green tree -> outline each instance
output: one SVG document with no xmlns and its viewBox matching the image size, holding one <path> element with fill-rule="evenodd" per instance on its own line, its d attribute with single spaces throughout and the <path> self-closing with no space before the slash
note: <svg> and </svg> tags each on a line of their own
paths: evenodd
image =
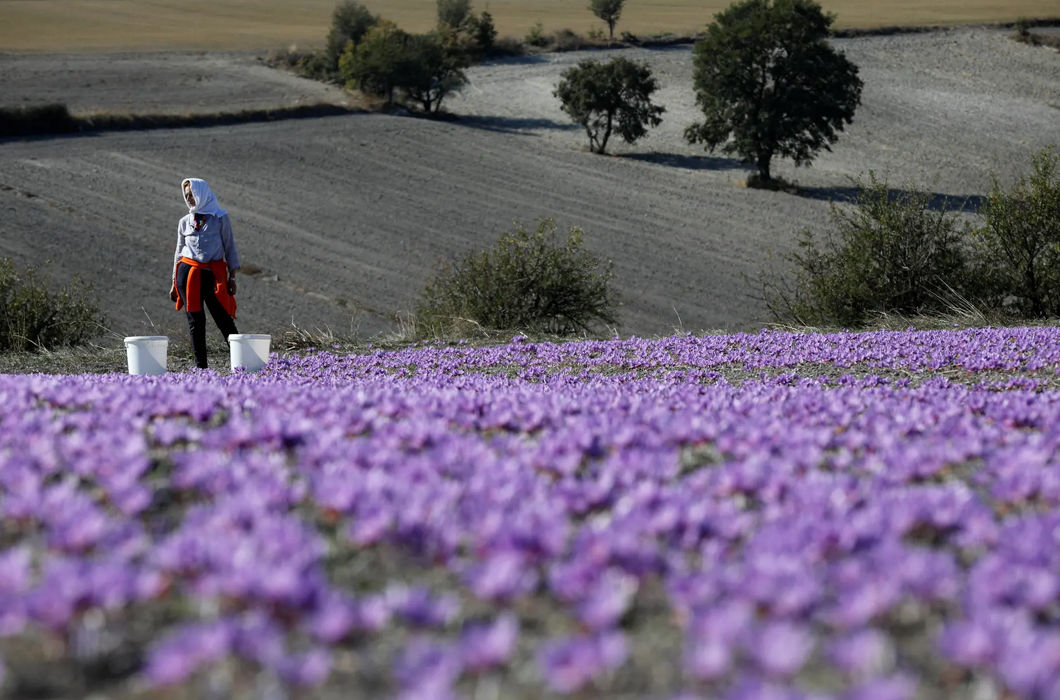
<svg viewBox="0 0 1060 700">
<path fill-rule="evenodd" d="M 383 98 L 390 104 L 399 95 L 423 109 L 427 113 L 437 113 L 445 97 L 462 88 L 467 81 L 463 70 L 468 64 L 468 54 L 452 29 L 425 35 L 414 35 L 403 31 L 391 22 L 383 20 L 367 34 L 358 45 L 351 44 L 340 60 L 341 75 L 347 86 Z"/>
<path fill-rule="evenodd" d="M 364 37 L 371 28 L 378 24 L 379 18 L 371 13 L 363 4 L 354 0 L 344 0 L 335 7 L 332 17 L 332 24 L 327 39 L 325 52 L 330 71 L 333 73 L 339 70 L 339 61 L 349 42 L 357 43 Z"/>
<path fill-rule="evenodd" d="M 744 162 L 756 166 L 758 179 L 765 184 L 771 183 L 771 162 L 775 156 L 792 158 L 797 166 L 810 163 L 821 148 L 828 150 L 845 124 L 851 123 L 863 86 L 856 66 L 826 42 L 834 16 L 825 14 L 814 0 L 742 0 L 718 14 L 694 50 L 694 85 L 697 103 L 706 119 L 687 128 L 685 134 L 690 143 L 703 143 L 710 152 L 721 146 L 723 152 L 738 154 Z"/>
<path fill-rule="evenodd" d="M 406 41 L 404 64 L 399 77 L 399 86 L 407 96 L 429 114 L 438 112 L 445 97 L 459 90 L 468 82 L 463 69 L 469 65 L 468 54 L 459 37 L 450 29 L 444 29 L 438 33 L 425 35 L 413 35 Z"/>
<path fill-rule="evenodd" d="M 628 143 L 632 143 L 647 134 L 647 126 L 658 126 L 665 108 L 652 104 L 650 97 L 658 86 L 647 64 L 638 64 L 623 57 L 617 57 L 606 63 L 586 59 L 565 71 L 553 94 L 561 101 L 562 108 L 574 122 L 583 126 L 590 139 L 590 151 L 603 154 L 612 132 L 616 132 Z"/>
<path fill-rule="evenodd" d="M 478 17 L 470 16 L 466 26 L 466 31 L 470 41 L 473 57 L 477 59 L 487 55 L 493 51 L 496 42 L 497 32 L 492 16 L 488 11 L 483 11 Z"/>
<path fill-rule="evenodd" d="M 394 100 L 395 91 L 406 81 L 405 72 L 408 68 L 408 55 L 407 46 L 411 35 L 397 27 L 393 22 L 382 20 L 367 32 L 359 43 L 350 43 L 340 59 L 340 74 L 347 87 L 359 89 L 365 93 L 384 98 L 391 104 Z"/>
<path fill-rule="evenodd" d="M 471 4 L 470 0 L 437 0 L 436 5 L 437 9 L 438 27 L 443 28 L 460 29 L 464 27 L 471 17 Z"/>
<path fill-rule="evenodd" d="M 615 324 L 617 298 L 610 285 L 613 278 L 611 264 L 602 262 L 583 248 L 583 231 L 573 226 L 564 241 L 558 235 L 553 219 L 542 219 L 535 230 L 528 230 L 517 223 L 513 231 L 502 234 L 491 249 L 478 253 L 471 253 L 454 263 L 445 263 L 422 291 L 416 309 L 416 330 L 420 337 L 466 334 L 469 330 L 541 332 L 563 334 L 590 330 L 594 323 Z"/>
<path fill-rule="evenodd" d="M 1001 306 L 1006 298 L 1013 299 L 1016 312 L 1024 316 L 1040 317 L 1060 314 L 1060 157 L 1053 147 L 1036 154 L 1032 161 L 1033 171 L 1029 177 L 1020 177 L 1011 190 L 1005 191 L 995 179 L 992 190 L 980 212 L 985 224 L 975 233 L 982 274 L 995 304 Z"/>
<path fill-rule="evenodd" d="M 612 41 L 614 37 L 614 28 L 620 16 L 625 0 L 590 0 L 589 8 L 595 16 L 602 20 L 608 25 L 610 38 Z"/>
</svg>

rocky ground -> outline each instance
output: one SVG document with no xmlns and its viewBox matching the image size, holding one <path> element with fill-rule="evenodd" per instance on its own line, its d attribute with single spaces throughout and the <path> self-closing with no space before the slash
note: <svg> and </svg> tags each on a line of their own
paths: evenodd
<svg viewBox="0 0 1060 700">
<path fill-rule="evenodd" d="M 565 69 L 586 57 L 607 58 L 607 52 L 552 54 L 499 61 L 469 70 L 470 85 L 445 105 L 455 118 L 441 122 L 397 114 L 361 114 L 226 126 L 148 130 L 0 141 L 0 253 L 23 265 L 41 263 L 60 283 L 78 275 L 93 282 L 109 317 L 111 343 L 143 332 L 183 335 L 184 321 L 167 300 L 176 222 L 185 211 L 177 187 L 184 176 L 205 177 L 231 213 L 243 263 L 255 274 L 240 279 L 240 331 L 272 333 L 292 324 L 367 338 L 396 330 L 438 261 L 488 245 L 515 220 L 530 224 L 543 215 L 585 229 L 587 247 L 612 261 L 623 300 L 620 334 L 653 335 L 675 330 L 745 329 L 770 320 L 754 281 L 770 256 L 784 256 L 799 228 L 827 226 L 830 199 L 850 197 L 853 179 L 873 171 L 897 188 L 913 185 L 938 193 L 948 205 L 973 208 L 997 176 L 1004 184 L 1027 171 L 1032 154 L 1060 140 L 1060 52 L 1013 42 L 1002 30 L 962 29 L 927 33 L 842 39 L 835 42 L 859 67 L 865 84 L 862 107 L 831 153 L 823 153 L 809 169 L 778 162 L 774 173 L 802 185 L 803 196 L 745 189 L 747 170 L 734 159 L 686 144 L 682 131 L 697 118 L 691 83 L 691 47 L 624 50 L 624 55 L 650 63 L 662 86 L 655 100 L 667 108 L 662 125 L 636 145 L 613 144 L 611 158 L 589 154 L 585 135 L 565 118 L 551 92 Z M 273 70 L 248 54 L 157 54 L 112 56 L 0 56 L 0 102 L 5 105 L 64 101 L 76 113 L 208 113 L 347 100 L 341 91 Z"/>
</svg>

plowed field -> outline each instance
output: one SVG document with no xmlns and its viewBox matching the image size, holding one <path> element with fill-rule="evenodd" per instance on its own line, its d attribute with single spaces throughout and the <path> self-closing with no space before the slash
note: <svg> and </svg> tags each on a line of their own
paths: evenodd
<svg viewBox="0 0 1060 700">
<path fill-rule="evenodd" d="M 240 331 L 275 331 L 290 323 L 368 336 L 394 328 L 394 315 L 408 310 L 438 260 L 486 246 L 515 219 L 529 224 L 542 215 L 585 228 L 587 247 L 615 263 L 616 283 L 624 296 L 620 332 L 647 335 L 683 329 L 744 329 L 769 319 L 751 281 L 770 253 L 784 255 L 800 227 L 827 225 L 830 199 L 850 196 L 852 179 L 873 170 L 896 188 L 915 184 L 971 209 L 997 176 L 1004 184 L 1029 168 L 1031 154 L 1060 140 L 1060 53 L 1012 42 L 1002 30 L 966 29 L 835 41 L 860 68 L 866 86 L 856 119 L 833 149 L 805 170 L 779 163 L 775 173 L 806 187 L 806 196 L 748 190 L 741 185 L 748 173 L 737 161 L 687 145 L 680 134 L 696 117 L 691 81 L 691 49 L 626 50 L 629 57 L 650 62 L 662 86 L 656 101 L 667 107 L 663 125 L 632 147 L 615 143 L 612 157 L 590 155 L 585 135 L 568 123 L 551 93 L 563 70 L 591 53 L 556 54 L 489 64 L 470 70 L 470 86 L 447 106 L 456 118 L 439 122 L 410 116 L 368 114 L 215 127 L 136 131 L 0 142 L 0 256 L 13 256 L 19 264 L 44 263 L 58 282 L 80 275 L 93 281 L 111 319 L 114 337 L 151 332 L 183 335 L 183 322 L 167 300 L 177 219 L 184 213 L 177 184 L 187 175 L 207 178 L 232 216 L 242 259 L 261 272 L 242 278 Z M 98 87 L 99 65 L 80 74 L 67 56 L 0 57 L 0 89 L 5 103 L 43 101 L 49 80 L 62 81 L 64 101 L 79 110 L 185 111 L 205 105 L 223 109 L 232 96 L 254 94 L 260 102 L 332 100 L 319 85 L 268 74 L 249 56 L 205 54 L 174 66 L 164 54 L 109 64 L 105 89 Z M 39 79 L 18 82 L 32 67 Z"/>
</svg>

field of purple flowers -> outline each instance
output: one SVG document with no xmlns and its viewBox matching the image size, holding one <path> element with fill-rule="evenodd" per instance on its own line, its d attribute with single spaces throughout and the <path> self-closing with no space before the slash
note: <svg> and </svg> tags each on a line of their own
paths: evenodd
<svg viewBox="0 0 1060 700">
<path fill-rule="evenodd" d="M 261 374 L 192 371 L 160 377 L 0 375 L 0 693 L 8 696 L 319 697 L 512 698 L 573 693 L 576 697 L 743 698 L 1060 698 L 1060 328 L 830 334 L 785 333 L 542 344 L 520 338 L 500 347 L 435 345 L 346 356 L 323 352 L 273 360 Z"/>
</svg>

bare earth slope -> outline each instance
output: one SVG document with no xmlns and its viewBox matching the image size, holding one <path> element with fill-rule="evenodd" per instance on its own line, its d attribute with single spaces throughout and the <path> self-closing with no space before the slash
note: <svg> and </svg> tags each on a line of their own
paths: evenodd
<svg viewBox="0 0 1060 700">
<path fill-rule="evenodd" d="M 174 52 L 158 53 L 39 55 L 0 54 L 0 105 L 7 106 L 65 103 L 73 114 L 116 113 L 181 115 L 267 109 L 324 103 L 349 104 L 349 94 L 337 87 L 303 79 L 269 67 L 252 52 Z"/>
<path fill-rule="evenodd" d="M 118 336 L 150 332 L 183 333 L 183 321 L 167 299 L 176 221 L 183 212 L 177 185 L 183 176 L 207 178 L 231 213 L 243 262 L 263 271 L 240 281 L 241 331 L 274 331 L 291 323 L 368 336 L 394 328 L 393 314 L 408 310 L 438 260 L 486 246 L 515 219 L 531 224 L 542 215 L 585 228 L 588 248 L 615 262 L 616 281 L 624 299 L 619 332 L 646 335 L 683 329 L 748 328 L 769 319 L 746 276 L 757 274 L 769 250 L 783 255 L 801 227 L 827 225 L 829 197 L 849 195 L 850 179 L 873 169 L 896 187 L 911 183 L 960 200 L 984 195 L 995 173 L 1004 183 L 1027 169 L 1031 154 L 1060 140 L 1060 53 L 1011 42 L 1001 31 L 967 30 L 837 41 L 859 67 L 866 84 L 862 108 L 838 144 L 807 170 L 778 164 L 777 173 L 809 188 L 807 197 L 747 190 L 739 184 L 748 174 L 734 159 L 708 155 L 684 142 L 680 132 L 695 119 L 690 48 L 628 51 L 626 55 L 651 62 L 663 86 L 657 101 L 667 106 L 664 124 L 638 145 L 614 144 L 615 158 L 587 154 L 584 134 L 567 122 L 551 93 L 564 68 L 591 54 L 560 54 L 475 67 L 466 92 L 446 105 L 460 118 L 444 122 L 401 116 L 357 115 L 219 127 L 144 131 L 0 142 L 0 256 L 13 256 L 18 263 L 44 262 L 60 282 L 77 273 L 94 281 Z M 197 100 L 201 91 L 171 78 L 155 61 L 142 67 L 153 74 L 128 81 L 141 87 L 112 97 L 123 111 L 158 112 Z M 232 77 L 231 91 L 269 79 L 249 69 Z M 67 81 L 66 102 L 106 110 Z M 54 56 L 18 60 L 59 61 Z"/>
</svg>

